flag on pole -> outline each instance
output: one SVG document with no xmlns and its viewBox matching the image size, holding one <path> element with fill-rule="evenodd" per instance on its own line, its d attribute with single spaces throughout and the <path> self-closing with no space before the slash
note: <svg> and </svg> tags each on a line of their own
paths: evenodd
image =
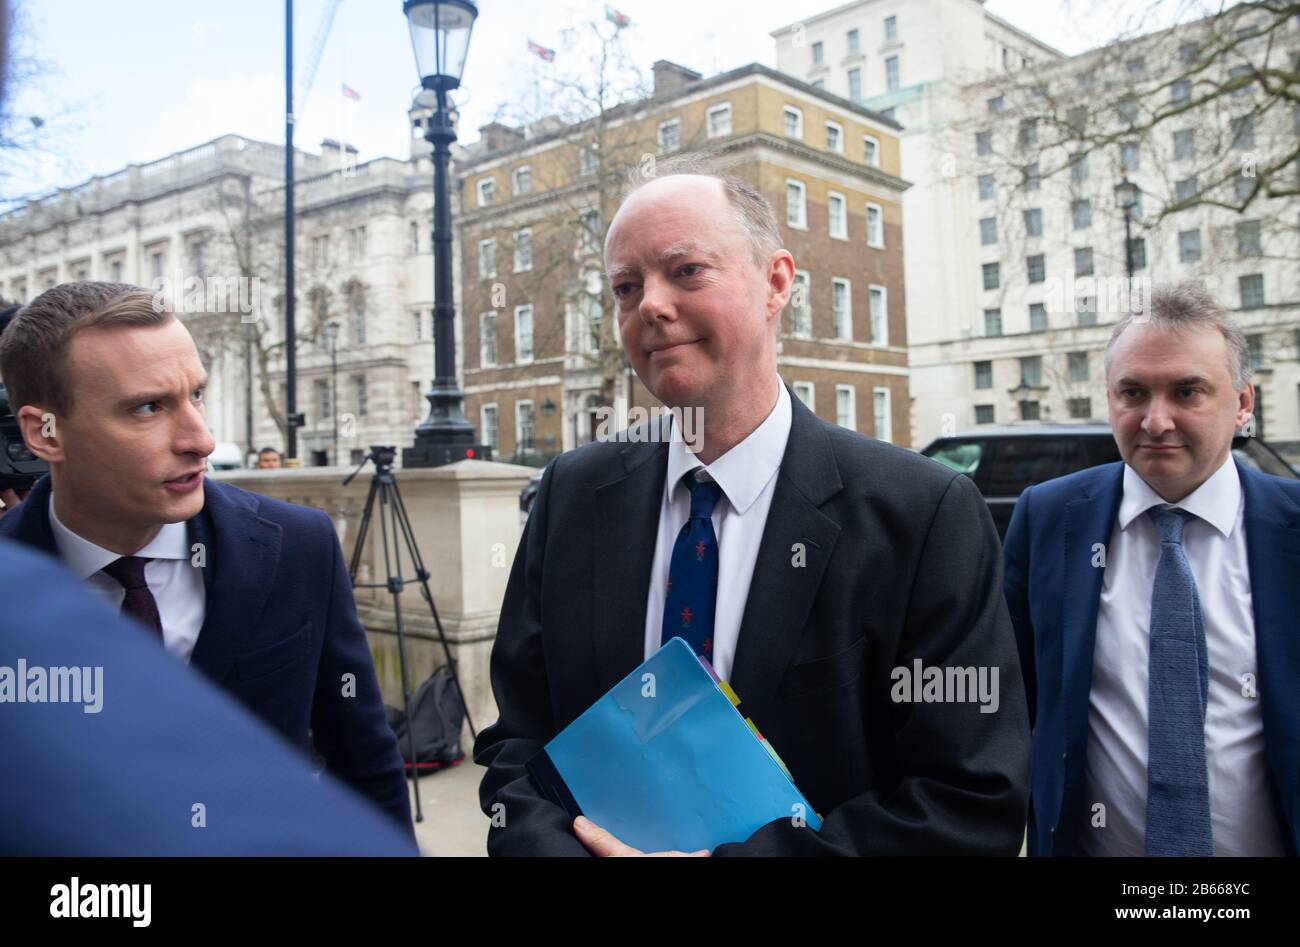
<svg viewBox="0 0 1300 947">
<path fill-rule="evenodd" d="M 630 17 L 607 5 L 605 8 L 606 15 L 606 19 L 614 23 L 618 29 L 624 28 L 630 25 Z"/>
<path fill-rule="evenodd" d="M 543 46 L 529 39 L 528 42 L 528 50 L 543 60 L 549 63 L 554 61 L 555 57 L 555 50 Z"/>
<path fill-rule="evenodd" d="M 344 98 L 350 99 L 355 101 L 359 101 L 361 97 L 358 92 L 357 92 L 345 83 L 342 86 L 342 94 Z"/>
</svg>

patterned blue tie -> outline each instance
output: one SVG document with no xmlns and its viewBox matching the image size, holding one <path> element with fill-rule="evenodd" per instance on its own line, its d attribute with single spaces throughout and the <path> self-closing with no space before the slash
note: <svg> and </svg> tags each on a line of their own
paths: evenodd
<svg viewBox="0 0 1300 947">
<path fill-rule="evenodd" d="M 1192 515 L 1182 510 L 1153 508 L 1147 511 L 1161 538 L 1161 553 L 1154 580 L 1149 647 L 1149 754 L 1145 849 L 1147 856 L 1209 856 L 1214 855 L 1205 746 L 1205 722 L 1209 677 L 1205 625 L 1195 581 L 1182 544 L 1184 526 Z"/>
<path fill-rule="evenodd" d="M 719 567 L 718 545 L 711 519 L 712 511 L 722 493 L 721 487 L 713 480 L 699 481 L 690 473 L 685 478 L 691 493 L 689 518 L 679 533 L 673 547 L 663 615 L 661 645 L 676 637 L 682 637 L 698 654 L 712 661 L 714 625 Z"/>
</svg>

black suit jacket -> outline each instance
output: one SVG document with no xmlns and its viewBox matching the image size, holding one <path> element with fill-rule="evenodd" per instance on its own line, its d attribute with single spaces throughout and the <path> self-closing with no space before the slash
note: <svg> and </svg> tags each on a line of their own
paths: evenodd
<svg viewBox="0 0 1300 947">
<path fill-rule="evenodd" d="M 229 484 L 206 479 L 204 511 L 186 523 L 191 543 L 202 543 L 206 618 L 189 662 L 306 753 L 313 744 L 332 772 L 397 820 L 408 832 L 413 831 L 402 763 L 393 732 L 387 722 L 367 640 L 356 614 L 351 584 L 332 522 L 325 513 L 248 492 Z M 48 475 L 39 480 L 23 503 L 0 519 L 1 535 L 59 557 L 48 514 L 51 485 Z M 344 674 L 355 675 L 355 697 L 345 685 Z"/>
<path fill-rule="evenodd" d="M 933 461 L 820 420 L 792 396 L 792 425 L 742 618 L 731 682 L 746 712 L 786 762 L 799 788 L 825 819 L 820 833 L 775 820 L 743 842 L 720 846 L 713 854 L 1017 854 L 1027 813 L 1029 746 L 1027 710 L 1014 638 L 1002 592 L 999 543 L 987 508 L 972 482 Z M 500 719 L 477 738 L 476 761 L 488 768 L 479 791 L 484 812 L 497 817 L 487 839 L 490 854 L 585 854 L 563 810 L 539 795 L 523 768 L 543 745 L 643 661 L 646 603 L 666 469 L 668 444 L 635 442 L 635 433 L 618 442 L 593 443 L 556 458 L 546 473 L 519 547 L 507 588 L 490 667 Z M 976 703 L 894 703 L 891 672 L 919 657 L 927 666 L 998 667 L 1001 703 L 996 713 L 981 713 Z M 806 551 L 805 565 L 795 566 L 797 543 Z"/>
</svg>

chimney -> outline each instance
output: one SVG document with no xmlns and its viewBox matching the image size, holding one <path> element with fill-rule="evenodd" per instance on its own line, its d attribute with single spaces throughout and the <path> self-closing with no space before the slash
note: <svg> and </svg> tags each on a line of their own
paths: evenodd
<svg viewBox="0 0 1300 947">
<path fill-rule="evenodd" d="M 496 122 L 492 122 L 479 128 L 480 139 L 485 152 L 493 152 L 505 149 L 523 143 L 525 139 L 524 131 Z"/>
<path fill-rule="evenodd" d="M 653 65 L 654 97 L 671 95 L 679 92 L 702 78 L 701 74 L 678 64 L 665 60 L 658 60 Z"/>
</svg>

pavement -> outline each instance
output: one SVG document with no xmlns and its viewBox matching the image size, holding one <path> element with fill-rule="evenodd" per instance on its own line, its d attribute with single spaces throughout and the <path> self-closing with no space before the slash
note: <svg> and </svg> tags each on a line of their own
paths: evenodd
<svg viewBox="0 0 1300 947">
<path fill-rule="evenodd" d="M 450 857 L 486 857 L 486 841 L 490 822 L 478 805 L 478 790 L 485 768 L 477 765 L 468 756 L 461 764 L 420 777 L 418 782 L 423 821 L 415 823 L 416 837 L 423 856 Z M 415 810 L 413 790 L 411 794 L 412 818 Z M 412 790 L 412 783 L 408 778 L 408 790 Z"/>
</svg>

